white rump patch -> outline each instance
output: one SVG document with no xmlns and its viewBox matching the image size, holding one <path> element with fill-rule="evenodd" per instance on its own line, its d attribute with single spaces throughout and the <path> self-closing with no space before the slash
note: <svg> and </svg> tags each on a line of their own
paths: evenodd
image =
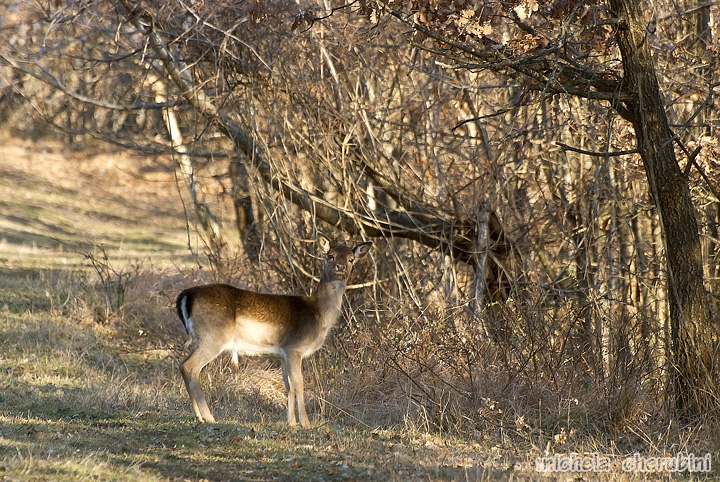
<svg viewBox="0 0 720 482">
<path fill-rule="evenodd" d="M 192 318 L 190 316 L 187 309 L 187 301 L 188 297 L 184 296 L 181 301 L 180 306 L 184 324 L 190 336 L 194 336 L 194 330 Z"/>
</svg>

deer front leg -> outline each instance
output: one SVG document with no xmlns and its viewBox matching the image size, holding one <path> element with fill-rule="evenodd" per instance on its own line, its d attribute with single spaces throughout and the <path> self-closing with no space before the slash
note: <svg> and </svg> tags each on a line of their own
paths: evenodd
<svg viewBox="0 0 720 482">
<path fill-rule="evenodd" d="M 299 353 L 290 353 L 287 355 L 286 370 L 286 384 L 288 387 L 288 423 L 292 426 L 296 425 L 295 414 L 295 403 L 297 402 L 298 413 L 300 425 L 304 428 L 310 428 L 310 423 L 306 411 L 304 399 L 304 382 L 302 374 L 302 359 Z"/>
</svg>

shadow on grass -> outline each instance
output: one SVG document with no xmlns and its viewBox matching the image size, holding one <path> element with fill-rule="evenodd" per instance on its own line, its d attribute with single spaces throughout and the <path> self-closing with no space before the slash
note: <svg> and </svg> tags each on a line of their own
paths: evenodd
<svg viewBox="0 0 720 482">
<path fill-rule="evenodd" d="M 19 453 L 40 463 L 30 473 L 35 480 L 70 480 L 81 473 L 83 464 L 88 471 L 102 460 L 104 473 L 141 479 L 152 477 L 173 480 L 374 480 L 484 480 L 491 474 L 479 467 L 468 468 L 448 465 L 442 456 L 432 457 L 432 450 L 404 443 L 396 437 L 384 438 L 370 431 L 363 432 L 347 427 L 320 425 L 310 430 L 290 428 L 279 419 L 265 424 L 240 424 L 230 421 L 212 424 L 198 424 L 192 417 L 144 413 L 86 406 L 79 402 L 85 396 L 76 389 L 51 385 L 35 386 L 16 381 L 11 392 L 0 395 L 1 438 L 0 458 L 4 460 L 0 472 L 12 470 Z M 492 479 L 503 478 L 503 472 L 495 472 Z"/>
</svg>

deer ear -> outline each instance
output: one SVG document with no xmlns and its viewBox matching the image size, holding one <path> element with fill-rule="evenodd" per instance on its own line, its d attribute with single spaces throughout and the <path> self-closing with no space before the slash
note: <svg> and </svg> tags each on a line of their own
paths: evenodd
<svg viewBox="0 0 720 482">
<path fill-rule="evenodd" d="M 366 255 L 369 251 L 373 244 L 371 241 L 370 241 L 359 244 L 353 249 L 355 257 L 356 258 L 360 258 Z"/>
<path fill-rule="evenodd" d="M 318 233 L 317 237 L 317 241 L 319 244 L 323 252 L 327 252 L 331 249 L 331 244 L 329 240 L 326 236 L 321 233 Z"/>
</svg>

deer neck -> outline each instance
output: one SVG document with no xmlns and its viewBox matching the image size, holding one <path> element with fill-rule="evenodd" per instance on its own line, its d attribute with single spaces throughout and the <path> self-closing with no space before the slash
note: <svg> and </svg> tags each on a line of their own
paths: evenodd
<svg viewBox="0 0 720 482">
<path fill-rule="evenodd" d="M 332 279 L 323 276 L 313 296 L 316 300 L 319 311 L 321 312 L 324 323 L 332 325 L 336 322 L 341 310 L 346 284 L 344 280 Z"/>
</svg>

